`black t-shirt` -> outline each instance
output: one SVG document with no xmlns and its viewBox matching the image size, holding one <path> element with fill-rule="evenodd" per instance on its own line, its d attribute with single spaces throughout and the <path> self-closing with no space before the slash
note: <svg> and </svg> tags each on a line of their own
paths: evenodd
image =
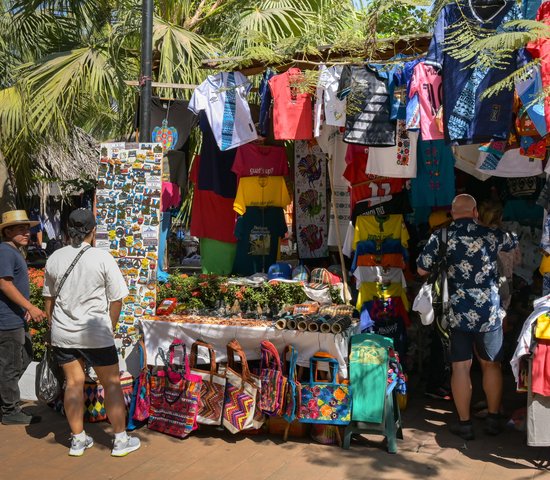
<svg viewBox="0 0 550 480">
<path fill-rule="evenodd" d="M 191 131 L 196 125 L 198 120 L 195 114 L 188 109 L 189 102 L 185 100 L 162 100 L 153 96 L 151 104 L 151 123 L 152 141 L 163 143 L 166 150 L 180 150 L 184 145 L 189 137 Z"/>
<path fill-rule="evenodd" d="M 371 216 L 376 215 L 383 216 L 393 214 L 407 214 L 412 212 L 412 210 L 407 192 L 403 191 L 392 195 L 392 198 L 386 202 L 371 206 L 368 200 L 357 202 L 352 213 L 352 223 L 354 226 L 358 216 Z"/>
<path fill-rule="evenodd" d="M 343 140 L 348 143 L 352 143 L 379 147 L 396 146 L 396 122 L 391 120 L 391 100 L 387 82 L 368 66 L 354 66 L 346 65 L 343 69 L 339 84 L 338 93 L 340 99 L 347 98 L 346 125 Z"/>
</svg>

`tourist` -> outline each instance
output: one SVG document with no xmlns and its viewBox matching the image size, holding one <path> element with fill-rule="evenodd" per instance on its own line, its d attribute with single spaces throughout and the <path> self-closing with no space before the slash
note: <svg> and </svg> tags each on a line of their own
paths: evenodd
<svg viewBox="0 0 550 480">
<path fill-rule="evenodd" d="M 498 280 L 497 255 L 501 251 L 509 251 L 516 247 L 517 240 L 503 231 L 477 224 L 478 212 L 475 198 L 466 194 L 460 194 L 453 200 L 451 212 L 453 220 L 447 231 L 446 261 L 450 302 L 449 315 L 452 372 L 451 383 L 453 398 L 460 422 L 451 426 L 451 432 L 469 441 L 475 437 L 470 414 L 470 406 L 472 390 L 470 372 L 475 346 L 482 367 L 483 387 L 487 398 L 488 412 L 484 428 L 485 434 L 496 435 L 502 430 L 499 414 L 502 392 L 501 358 L 502 354 L 502 320 L 505 314 L 500 304 Z M 441 242 L 441 230 L 433 233 L 417 261 L 419 275 L 427 275 L 435 267 Z"/>
<path fill-rule="evenodd" d="M 81 456 L 86 449 L 93 446 L 93 439 L 84 431 L 83 424 L 84 398 L 83 393 L 86 366 L 92 366 L 104 389 L 105 407 L 115 435 L 111 456 L 123 456 L 140 448 L 140 439 L 127 435 L 125 428 L 126 409 L 120 383 L 118 357 L 113 338 L 113 330 L 118 321 L 122 305 L 122 299 L 128 295 L 126 283 L 114 259 L 109 252 L 91 247 L 95 238 L 96 223 L 92 211 L 78 208 L 69 215 L 68 228 L 71 245 L 55 251 L 47 261 L 43 294 L 46 299 L 46 311 L 51 324 L 51 340 L 54 356 L 63 369 L 66 379 L 64 406 L 72 434 L 69 456 Z"/>
<path fill-rule="evenodd" d="M 18 382 L 32 359 L 32 346 L 27 331 L 27 321 L 42 322 L 45 318 L 44 312 L 29 302 L 30 291 L 28 271 L 26 262 L 21 249 L 28 246 L 30 239 L 30 229 L 40 222 L 29 221 L 25 211 L 21 210 L 4 212 L 0 226 L 0 233 L 4 241 L 0 245 L 0 400 L 2 416 L 2 425 L 27 425 L 41 420 L 21 410 L 20 393 Z"/>
</svg>

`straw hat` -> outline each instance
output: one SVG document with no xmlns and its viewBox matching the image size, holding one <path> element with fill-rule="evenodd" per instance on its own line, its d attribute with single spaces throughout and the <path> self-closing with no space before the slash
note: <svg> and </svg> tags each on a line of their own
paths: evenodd
<svg viewBox="0 0 550 480">
<path fill-rule="evenodd" d="M 28 226 L 33 227 L 41 223 L 38 221 L 30 221 L 25 210 L 12 210 L 14 211 L 9 211 L 2 214 L 2 223 L 0 223 L 0 233 L 6 228 L 14 225 L 25 224 L 30 225 Z"/>
</svg>

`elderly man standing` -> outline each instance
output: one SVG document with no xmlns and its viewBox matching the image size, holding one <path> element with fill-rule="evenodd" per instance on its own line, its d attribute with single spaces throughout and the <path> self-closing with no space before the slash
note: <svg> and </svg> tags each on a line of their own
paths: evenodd
<svg viewBox="0 0 550 480">
<path fill-rule="evenodd" d="M 502 394 L 502 379 L 501 364 L 503 332 L 502 323 L 505 313 L 500 305 L 497 264 L 498 251 L 511 251 L 517 244 L 517 240 L 499 229 L 486 227 L 477 223 L 478 213 L 475 199 L 471 195 L 464 194 L 454 197 L 451 213 L 453 221 L 447 229 L 446 261 L 450 302 L 449 316 L 452 370 L 451 387 L 460 422 L 451 426 L 451 432 L 469 441 L 475 437 L 470 415 L 470 407 L 472 387 L 470 373 L 474 350 L 474 345 L 481 364 L 483 377 L 483 388 L 487 398 L 489 412 L 484 429 L 486 434 L 495 435 L 501 432 L 499 413 Z M 442 242 L 442 230 L 434 232 L 417 260 L 418 272 L 422 277 L 435 269 Z"/>
<path fill-rule="evenodd" d="M 45 313 L 30 303 L 29 298 L 30 291 L 27 265 L 24 257 L 21 248 L 28 246 L 30 238 L 30 228 L 40 222 L 29 220 L 25 211 L 21 210 L 7 212 L 3 214 L 0 226 L 0 233 L 4 241 L 0 245 L 0 394 L 2 417 L 2 425 L 26 425 L 38 421 L 40 417 L 35 417 L 22 411 L 20 405 L 20 394 L 18 383 L 27 366 L 32 358 L 25 346 L 29 341 L 26 337 L 26 320 L 32 320 L 39 322 L 45 319 Z"/>
</svg>

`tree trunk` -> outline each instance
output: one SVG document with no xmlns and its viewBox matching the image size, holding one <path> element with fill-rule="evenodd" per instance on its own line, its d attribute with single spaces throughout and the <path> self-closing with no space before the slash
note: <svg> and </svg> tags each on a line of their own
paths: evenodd
<svg viewBox="0 0 550 480">
<path fill-rule="evenodd" d="M 10 177 L 8 169 L 3 156 L 0 151 L 0 214 L 10 210 L 14 210 L 16 208 L 16 204 L 15 195 L 12 183 Z"/>
</svg>

